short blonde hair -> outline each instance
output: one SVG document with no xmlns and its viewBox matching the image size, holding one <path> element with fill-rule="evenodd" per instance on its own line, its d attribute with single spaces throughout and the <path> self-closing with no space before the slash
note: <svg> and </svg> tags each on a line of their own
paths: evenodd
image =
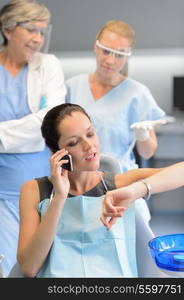
<svg viewBox="0 0 184 300">
<path fill-rule="evenodd" d="M 133 47 L 135 43 L 135 33 L 132 27 L 126 23 L 119 20 L 111 20 L 107 22 L 103 25 L 103 26 L 99 31 L 96 36 L 96 40 L 100 40 L 105 30 L 106 31 L 110 31 L 115 33 L 129 40 L 130 42 L 130 46 Z"/>
<path fill-rule="evenodd" d="M 23 0 L 12 0 L 7 4 L 2 7 L 0 11 L 0 27 L 2 35 L 4 39 L 4 45 L 8 44 L 6 38 L 4 34 L 4 30 L 11 30 L 15 27 L 17 23 L 24 22 L 29 22 L 34 21 L 50 23 L 50 13 L 46 6 L 35 1 Z"/>
</svg>

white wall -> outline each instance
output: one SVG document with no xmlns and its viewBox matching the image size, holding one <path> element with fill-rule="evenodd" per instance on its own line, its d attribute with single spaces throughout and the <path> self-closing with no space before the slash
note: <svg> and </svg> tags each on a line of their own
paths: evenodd
<svg viewBox="0 0 184 300">
<path fill-rule="evenodd" d="M 184 9 L 184 0 L 108 0 L 40 0 L 39 2 L 44 3 L 49 9 L 52 15 L 51 22 L 53 24 L 50 48 L 50 52 L 59 51 L 87 51 L 92 49 L 94 40 L 97 32 L 106 21 L 113 19 L 119 19 L 128 23 L 134 28 L 136 35 L 136 48 L 139 49 L 162 48 L 171 48 L 184 47 L 184 37 L 183 33 L 184 21 L 183 15 Z M 0 0 L 0 7 L 1 7 L 10 0 Z"/>
<path fill-rule="evenodd" d="M 160 49 L 158 50 L 145 50 L 137 51 L 131 58 L 129 64 L 129 75 L 147 85 L 150 89 L 154 97 L 159 105 L 163 108 L 166 113 L 170 114 L 172 113 L 173 91 L 173 76 L 184 76 L 184 49 Z"/>
<path fill-rule="evenodd" d="M 184 47 L 184 37 L 183 33 L 184 21 L 183 15 L 184 9 L 184 0 L 97 0 L 39 0 L 42 2 L 51 10 L 52 16 L 51 22 L 53 23 L 52 38 L 50 49 L 52 51 L 84 51 L 91 50 L 93 46 L 93 42 L 98 31 L 105 22 L 112 19 L 119 19 L 128 23 L 134 28 L 136 35 L 136 48 L 143 49 L 148 48 L 169 48 Z M 0 0 L 0 2 L 6 2 L 9 0 Z"/>
<path fill-rule="evenodd" d="M 135 79 L 140 81 L 148 86 L 157 102 L 161 107 L 168 114 L 172 114 L 173 88 L 173 76 L 184 76 L 184 49 L 156 49 L 152 50 L 137 50 L 132 56 L 129 61 L 129 76 Z M 89 72 L 95 70 L 95 58 L 93 52 L 74 52 L 56 52 L 55 54 L 61 59 L 66 79 L 67 79 L 82 72 Z"/>
</svg>

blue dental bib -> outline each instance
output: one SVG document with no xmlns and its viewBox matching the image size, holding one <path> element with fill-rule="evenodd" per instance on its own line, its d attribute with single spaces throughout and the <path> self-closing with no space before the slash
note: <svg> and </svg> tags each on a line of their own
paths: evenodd
<svg viewBox="0 0 184 300">
<path fill-rule="evenodd" d="M 56 235 L 47 258 L 36 277 L 67 277 L 71 278 L 78 277 L 127 277 L 137 277 L 135 246 L 135 222 L 134 205 L 127 209 L 122 218 L 119 218 L 109 231 L 105 228 L 100 219 L 102 204 L 104 196 L 98 197 L 79 196 L 67 198 L 58 224 Z M 50 204 L 50 199 L 45 199 L 37 206 L 42 219 Z"/>
</svg>

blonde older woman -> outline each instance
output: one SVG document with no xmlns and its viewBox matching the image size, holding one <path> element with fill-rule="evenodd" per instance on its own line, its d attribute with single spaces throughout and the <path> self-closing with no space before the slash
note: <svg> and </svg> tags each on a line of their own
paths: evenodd
<svg viewBox="0 0 184 300">
<path fill-rule="evenodd" d="M 0 253 L 5 256 L 2 264 L 6 276 L 10 269 L 15 262 L 16 257 L 17 241 L 19 226 L 19 215 L 18 202 L 20 189 L 23 182 L 29 179 L 47 174 L 50 170 L 48 161 L 49 155 L 49 150 L 45 146 L 44 142 L 41 136 L 40 128 L 42 120 L 47 110 L 58 104 L 64 102 L 65 93 L 64 78 L 62 68 L 58 59 L 54 55 L 39 53 L 46 41 L 49 28 L 50 18 L 50 13 L 45 6 L 34 1 L 11 1 L 2 7 L 0 11 L 0 28 L 3 39 L 3 43 L 0 53 L 0 101 L 1 105 L 0 114 L 0 216 Z"/>
</svg>

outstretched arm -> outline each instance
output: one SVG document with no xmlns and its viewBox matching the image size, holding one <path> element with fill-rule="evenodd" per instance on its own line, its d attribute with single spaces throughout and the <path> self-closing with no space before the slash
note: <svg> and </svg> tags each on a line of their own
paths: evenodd
<svg viewBox="0 0 184 300">
<path fill-rule="evenodd" d="M 125 187 L 114 190 L 107 193 L 104 199 L 102 215 L 101 216 L 101 220 L 106 227 L 109 228 L 113 225 L 117 217 L 120 217 L 125 209 L 129 207 L 129 205 L 137 199 L 145 196 L 147 192 L 146 186 L 143 182 L 139 181 L 129 185 Z M 184 162 L 181 162 L 162 169 L 157 173 L 143 180 L 149 184 L 150 184 L 151 188 L 151 193 L 153 194 L 171 190 L 178 188 L 184 185 Z"/>
</svg>

